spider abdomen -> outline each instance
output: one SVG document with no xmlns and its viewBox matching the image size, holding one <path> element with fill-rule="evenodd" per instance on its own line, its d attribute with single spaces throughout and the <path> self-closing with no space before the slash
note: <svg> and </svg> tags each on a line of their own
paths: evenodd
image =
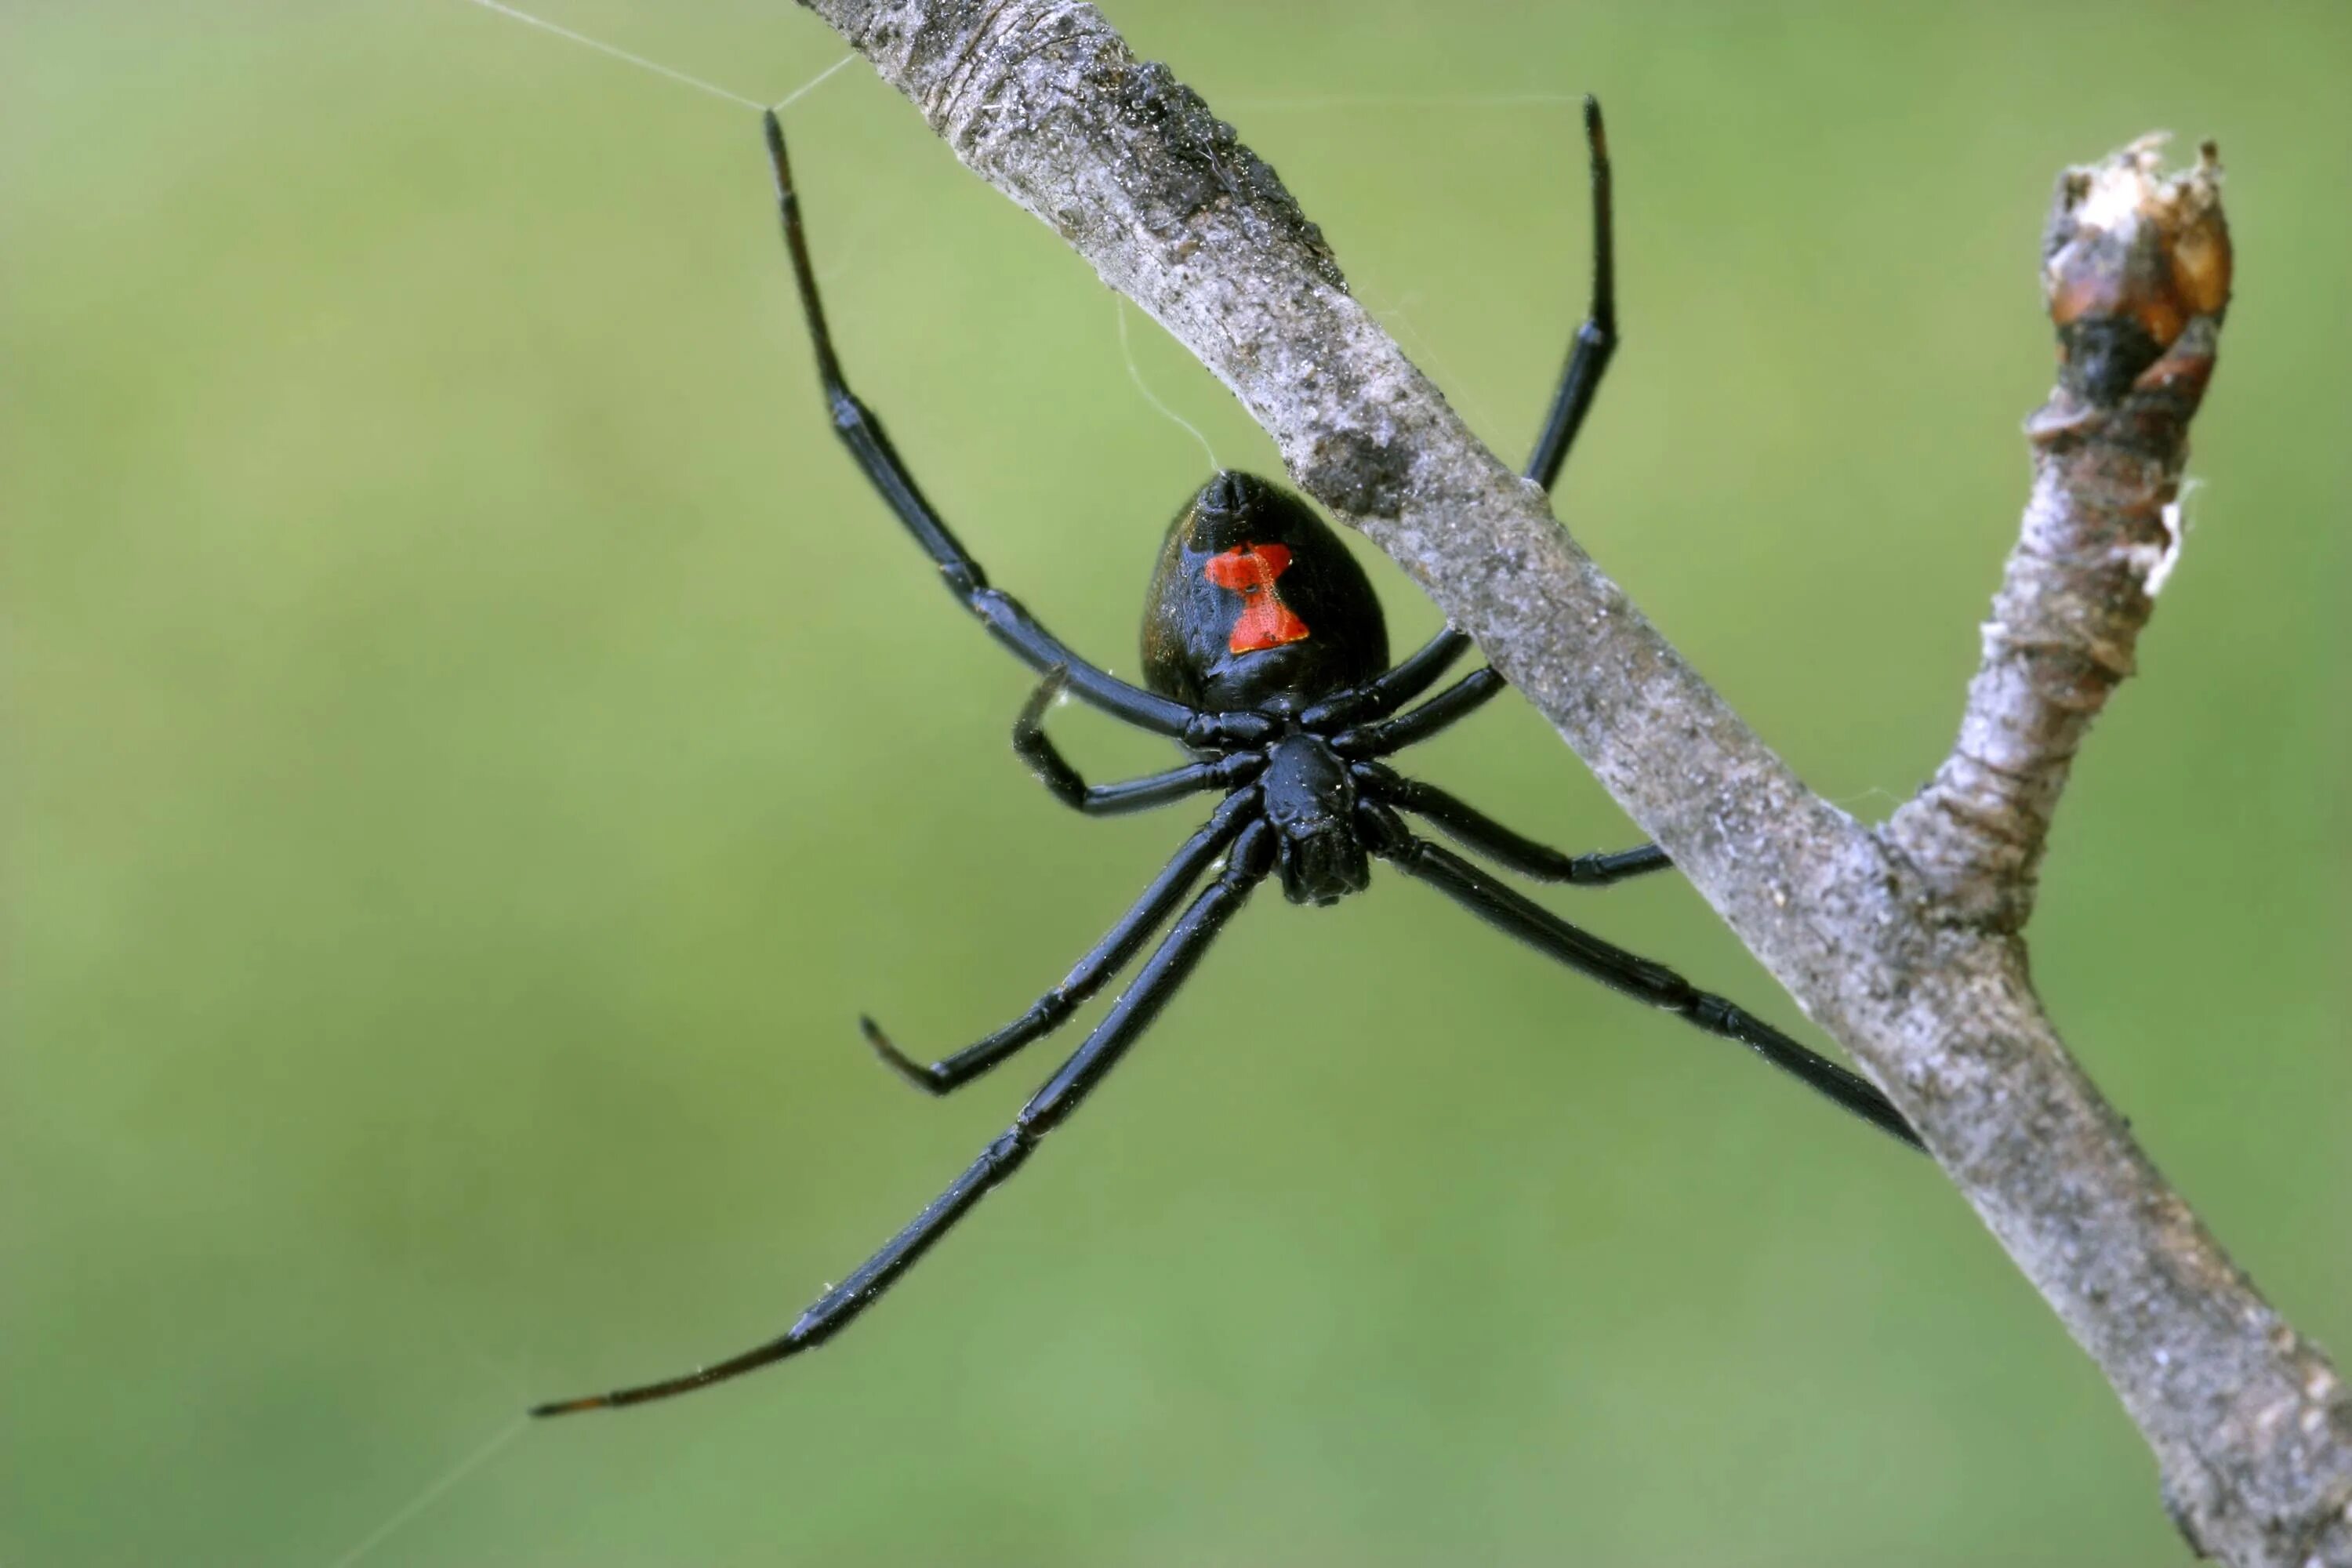
<svg viewBox="0 0 2352 1568">
<path fill-rule="evenodd" d="M 1339 535 L 1300 498 L 1254 476 L 1226 470 L 1198 489 L 1171 524 L 1152 580 L 1142 637 L 1143 666 L 1150 689 L 1193 707 L 1218 711 L 1299 706 L 1362 683 L 1383 670 L 1389 659 L 1384 617 L 1370 583 Z"/>
<path fill-rule="evenodd" d="M 1286 896 L 1292 902 L 1323 906 L 1369 885 L 1369 857 L 1355 826 L 1356 784 L 1346 762 L 1319 737 L 1297 732 L 1276 742 L 1268 752 L 1268 765 L 1258 782 L 1265 816 L 1276 832 L 1276 855 Z"/>
</svg>

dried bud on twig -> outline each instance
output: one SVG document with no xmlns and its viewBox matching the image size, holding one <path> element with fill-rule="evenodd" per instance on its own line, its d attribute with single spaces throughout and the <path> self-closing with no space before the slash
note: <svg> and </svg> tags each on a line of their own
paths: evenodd
<svg viewBox="0 0 2352 1568">
<path fill-rule="evenodd" d="M 2211 364 L 2211 344 L 2230 296 L 2232 250 L 2220 200 L 2218 149 L 2207 141 L 2190 170 L 2167 179 L 2158 173 L 2163 132 L 2141 138 L 2098 164 L 2070 169 L 2060 179 L 2044 237 L 2044 289 L 2060 341 L 2061 395 L 2039 420 L 2070 424 L 2089 406 L 2112 408 L 2134 391 L 2165 391 L 2186 401 L 2178 415 L 2192 413 Z"/>
<path fill-rule="evenodd" d="M 1956 747 L 1922 795 L 1890 826 L 1957 910 L 1999 931 L 2021 930 L 2032 909 L 2037 868 L 2073 757 L 2115 688 L 2134 671 L 2136 644 L 2183 543 L 2179 499 L 2189 424 L 2210 379 L 2231 283 L 2231 246 L 2221 198 L 2218 152 L 2210 141 L 2190 170 L 2167 178 L 2160 171 L 2160 132 L 2061 175 L 2044 236 L 2042 282 L 2058 338 L 2059 378 L 2046 403 L 2026 421 L 2036 472 L 2020 537 L 1983 631 L 1985 653 Z"/>
</svg>

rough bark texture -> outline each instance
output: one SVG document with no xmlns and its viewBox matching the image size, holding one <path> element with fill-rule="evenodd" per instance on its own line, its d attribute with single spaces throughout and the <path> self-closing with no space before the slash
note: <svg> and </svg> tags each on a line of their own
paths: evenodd
<svg viewBox="0 0 2352 1568">
<path fill-rule="evenodd" d="M 2063 178 L 2044 252 L 2062 384 L 2031 424 L 2036 478 L 1952 755 L 1922 794 L 1874 830 L 1815 796 L 1688 666 L 1553 520 L 1546 498 L 1484 448 L 1349 292 L 1335 257 L 1276 175 L 1162 66 L 1139 62 L 1094 8 L 1060 0 L 805 0 L 910 100 L 966 165 L 1045 222 L 1221 377 L 1275 439 L 1295 481 L 1393 557 L 1542 713 L 1801 1005 L 1895 1100 L 1999 1240 L 2103 1370 L 2157 1455 L 2168 1509 L 2198 1550 L 2242 1564 L 2352 1564 L 2352 1390 L 2262 1299 L 2147 1159 L 2065 1049 L 2029 983 L 2021 938 L 2040 853 L 2074 748 L 2116 683 L 2179 546 L 2175 508 L 2188 424 L 2210 373 L 2230 275 L 2212 153 L 2187 177 L 2161 180 L 2147 142 Z"/>
</svg>

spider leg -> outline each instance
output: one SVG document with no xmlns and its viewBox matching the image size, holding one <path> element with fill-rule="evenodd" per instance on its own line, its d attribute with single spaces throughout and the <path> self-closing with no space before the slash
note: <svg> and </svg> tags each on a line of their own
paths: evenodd
<svg viewBox="0 0 2352 1568">
<path fill-rule="evenodd" d="M 1455 841 L 1522 875 L 1537 880 L 1597 887 L 1670 867 L 1671 861 L 1664 850 L 1653 843 L 1619 852 L 1601 852 L 1570 856 L 1521 836 L 1440 788 L 1401 775 L 1378 763 L 1358 762 L 1350 769 L 1368 796 L 1426 818 Z"/>
<path fill-rule="evenodd" d="M 1045 710 L 1066 686 L 1066 670 L 1056 668 L 1036 689 L 1017 716 L 1013 733 L 1013 749 L 1041 783 L 1062 803 L 1086 815 L 1118 815 L 1152 808 L 1192 794 L 1212 790 L 1231 790 L 1264 771 L 1267 762 L 1263 752 L 1236 752 L 1131 780 L 1099 785 L 1088 784 L 1061 753 L 1042 727 Z"/>
<path fill-rule="evenodd" d="M 1504 678 L 1491 668 L 1479 668 L 1417 708 L 1393 718 L 1359 726 L 1331 738 L 1332 748 L 1352 760 L 1385 755 L 1430 738 L 1471 713 L 1507 687 Z"/>
<path fill-rule="evenodd" d="M 1589 156 L 1593 251 L 1591 296 L 1587 314 L 1571 339 L 1571 347 L 1543 426 L 1522 474 L 1550 491 L 1596 395 L 1601 377 L 1619 343 L 1613 286 L 1613 190 L 1605 129 L 1597 100 L 1588 94 L 1583 102 L 1583 120 Z M 1422 694 L 1471 644 L 1469 637 L 1447 626 L 1410 657 L 1359 690 L 1368 701 L 1360 711 L 1365 718 L 1385 713 Z"/>
<path fill-rule="evenodd" d="M 1435 888 L 1493 926 L 1566 965 L 1626 994 L 1673 1012 L 1708 1033 L 1743 1045 L 1822 1094 L 1909 1146 L 1922 1147 L 1917 1136 L 1894 1105 L 1860 1076 L 1812 1052 L 1723 997 L 1697 990 L 1675 971 L 1600 940 L 1528 900 L 1451 852 L 1412 836 L 1391 810 L 1374 802 L 1360 806 L 1360 821 L 1372 852 Z"/>
<path fill-rule="evenodd" d="M 1443 629 L 1405 659 L 1367 683 L 1307 708 L 1300 716 L 1301 725 L 1313 731 L 1335 722 L 1356 722 L 1385 715 L 1424 691 L 1472 646 L 1472 639 L 1449 626 Z"/>
<path fill-rule="evenodd" d="M 1218 855 L 1237 837 L 1260 803 L 1255 788 L 1234 794 L 1180 849 L 1134 904 L 1060 983 L 1014 1020 L 969 1047 L 925 1067 L 899 1050 L 871 1018 L 859 1019 L 866 1039 L 883 1059 L 909 1081 L 935 1095 L 943 1095 L 977 1078 L 1027 1044 L 1055 1030 L 1121 968 L 1164 921 Z"/>
<path fill-rule="evenodd" d="M 1604 124 L 1597 100 L 1588 94 L 1582 108 L 1588 150 L 1592 214 L 1593 254 L 1591 300 L 1586 319 L 1574 334 L 1573 344 L 1543 428 L 1524 473 L 1549 491 L 1592 403 L 1603 373 L 1619 344 L 1613 288 L 1613 225 L 1611 171 Z"/>
<path fill-rule="evenodd" d="M 1066 1119 L 1138 1038 L 1190 973 L 1216 933 L 1272 866 L 1272 829 L 1255 820 L 1237 841 L 1228 868 L 1191 906 L 1087 1041 L 1024 1107 L 1013 1122 L 954 1183 L 856 1271 L 819 1298 L 783 1337 L 690 1373 L 608 1394 L 543 1404 L 531 1414 L 551 1415 L 656 1400 L 730 1379 L 813 1348 L 842 1330 L 871 1305 L 985 1195 L 1019 1169 L 1042 1138 Z"/>
<path fill-rule="evenodd" d="M 1072 689 L 1087 701 L 1131 723 L 1163 734 L 1181 735 L 1195 715 L 1192 709 L 1133 686 L 1076 657 L 1010 595 L 989 585 L 985 574 L 926 499 L 874 414 L 847 387 L 831 339 L 812 265 L 779 119 L 772 110 L 763 119 L 773 169 L 782 228 L 835 429 L 877 492 L 933 560 L 948 587 L 1013 652 L 1040 672 L 1065 668 Z"/>
</svg>

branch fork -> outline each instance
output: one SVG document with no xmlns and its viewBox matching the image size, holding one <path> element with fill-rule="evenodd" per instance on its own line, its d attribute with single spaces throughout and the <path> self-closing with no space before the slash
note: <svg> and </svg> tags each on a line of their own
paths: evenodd
<svg viewBox="0 0 2352 1568">
<path fill-rule="evenodd" d="M 2021 931 L 2031 910 L 2039 859 L 2074 752 L 2115 688 L 2134 672 L 2136 644 L 2183 545 L 2179 496 L 2188 428 L 2209 383 L 2231 283 L 2231 250 L 2221 202 L 2218 150 L 2209 142 L 2189 171 L 2168 179 L 2159 172 L 2164 136 L 2146 136 L 2096 165 L 2068 170 L 2060 177 L 2043 241 L 2043 288 L 2059 341 L 2059 381 L 2047 403 L 2026 421 L 2034 472 L 2021 533 L 1983 632 L 1984 651 L 1955 747 L 1927 788 L 1896 813 L 1886 831 L 1954 912 L 1991 931 Z"/>
</svg>

